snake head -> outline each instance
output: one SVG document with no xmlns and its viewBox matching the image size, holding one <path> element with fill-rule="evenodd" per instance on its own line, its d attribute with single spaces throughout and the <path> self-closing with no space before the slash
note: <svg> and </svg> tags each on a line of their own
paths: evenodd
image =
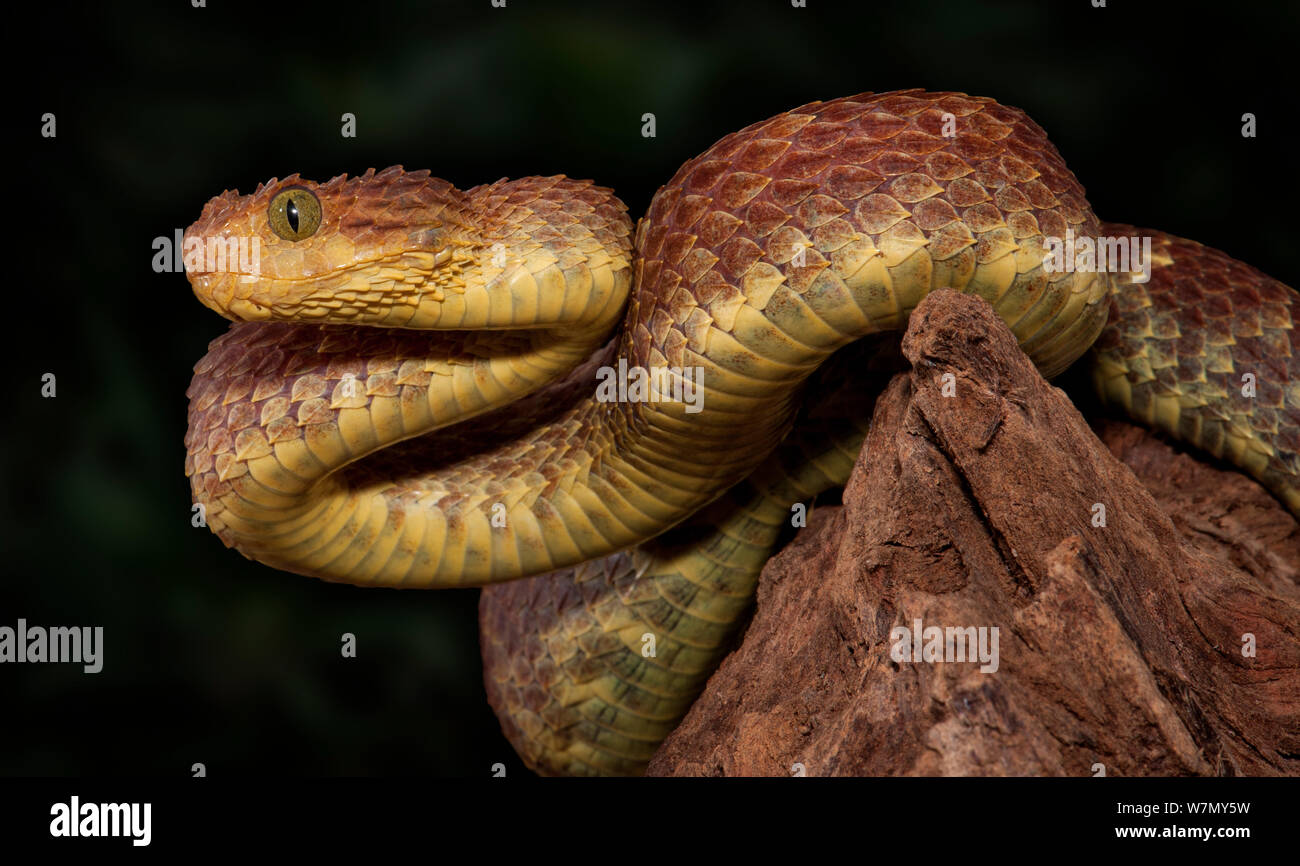
<svg viewBox="0 0 1300 866">
<path fill-rule="evenodd" d="M 480 243 L 464 194 L 426 171 L 408 172 L 396 166 L 351 178 L 341 175 L 321 184 L 293 176 L 260 184 L 250 196 L 229 190 L 210 200 L 184 235 L 183 255 L 188 279 L 200 302 L 235 322 L 278 319 L 403 327 L 423 304 L 440 304 L 446 294 L 464 292 L 462 269 Z"/>
</svg>

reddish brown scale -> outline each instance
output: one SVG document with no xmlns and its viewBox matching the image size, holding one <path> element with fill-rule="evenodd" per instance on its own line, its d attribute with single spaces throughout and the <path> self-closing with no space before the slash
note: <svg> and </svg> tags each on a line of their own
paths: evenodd
<svg viewBox="0 0 1300 866">
<path fill-rule="evenodd" d="M 732 336 L 738 307 L 749 302 L 744 276 L 759 263 L 779 270 L 783 285 L 764 312 L 775 320 L 802 301 L 813 304 L 831 255 L 856 235 L 916 241 L 934 262 L 984 263 L 1005 253 L 1006 241 L 981 235 L 1006 227 L 1013 238 L 1095 236 L 1101 231 L 1080 187 L 1040 127 L 1018 110 L 963 94 L 908 91 L 809 104 L 727 136 L 681 168 L 655 196 L 637 234 L 637 282 L 616 347 L 632 364 L 687 366 L 706 355 L 711 335 Z M 613 344 L 573 374 L 511 407 L 386 449 L 337 473 L 346 486 L 393 480 L 390 514 L 436 494 L 452 527 L 464 519 L 456 507 L 474 490 L 499 489 L 503 480 L 534 472 L 546 482 L 532 509 L 545 514 L 556 486 L 580 459 L 615 492 L 630 481 L 606 469 L 605 456 L 652 442 L 635 456 L 643 470 L 674 471 L 712 491 L 744 477 L 784 436 L 800 397 L 801 381 L 759 358 L 742 372 L 770 388 L 754 416 L 705 411 L 677 440 L 652 440 L 658 418 L 642 404 L 596 405 L 588 401 L 593 366 L 613 360 Z M 1156 269 L 1151 284 L 1116 295 L 1097 353 L 1129 364 L 1135 414 L 1154 399 L 1176 393 L 1206 398 L 1202 410 L 1181 415 L 1170 429 L 1214 452 L 1225 443 L 1223 397 L 1232 403 L 1242 370 L 1257 372 L 1257 396 L 1229 412 L 1277 452 L 1259 476 L 1275 490 L 1295 490 L 1300 433 L 1294 293 L 1250 268 L 1196 244 L 1155 234 L 1157 246 L 1175 265 Z M 235 325 L 199 363 L 192 387 L 186 466 L 197 500 L 216 503 L 241 483 L 236 470 L 256 426 L 270 442 L 312 434 L 338 418 L 328 399 L 342 377 L 364 380 L 367 395 L 409 396 L 430 380 L 422 362 L 444 349 L 446 362 L 472 363 L 484 346 L 509 347 L 510 334 L 436 335 L 311 325 Z M 657 589 L 637 583 L 625 551 L 587 565 L 575 584 L 572 570 L 484 593 L 485 674 L 508 734 L 523 753 L 543 735 L 558 743 L 583 733 L 552 694 L 557 685 L 626 667 L 617 636 L 599 630 L 611 605 Z M 469 226 L 464 203 L 476 199 L 476 221 L 508 232 L 515 209 L 598 208 L 613 244 L 622 212 L 587 185 L 552 177 L 500 182 L 460 193 L 422 173 L 389 169 L 316 187 L 345 213 L 325 231 L 370 238 L 408 226 L 403 216 L 437 201 L 444 226 Z M 204 208 L 200 231 L 261 208 L 297 176 L 259 187 L 250 197 L 227 192 Z M 669 633 L 680 617 L 681 588 L 666 587 L 645 614 Z M 520 705 L 542 716 L 548 730 L 523 730 L 508 713 Z M 794 266 L 791 240 L 797 233 L 813 241 L 803 267 Z M 807 370 L 839 344 L 833 339 L 808 351 Z M 531 226 L 539 238 L 563 238 L 563 229 Z M 621 682 L 627 702 L 643 701 L 632 682 Z M 551 201 L 544 195 L 562 189 L 571 198 Z M 1106 234 L 1129 233 L 1127 227 L 1106 226 Z"/>
<path fill-rule="evenodd" d="M 1226 450 L 1231 426 L 1245 424 L 1273 454 L 1251 473 L 1288 504 L 1300 485 L 1300 333 L 1296 292 L 1284 284 L 1218 250 L 1161 232 L 1106 222 L 1102 233 L 1114 237 L 1152 237 L 1152 258 L 1173 263 L 1153 268 L 1149 283 L 1124 285 L 1112 299 L 1108 323 L 1092 349 L 1096 358 L 1126 367 L 1133 398 L 1120 408 L 1145 423 L 1153 400 L 1179 394 L 1185 407 L 1176 423 L 1156 422 L 1166 432 L 1218 456 L 1230 456 Z M 1243 393 L 1245 374 L 1254 374 L 1255 394 Z"/>
</svg>

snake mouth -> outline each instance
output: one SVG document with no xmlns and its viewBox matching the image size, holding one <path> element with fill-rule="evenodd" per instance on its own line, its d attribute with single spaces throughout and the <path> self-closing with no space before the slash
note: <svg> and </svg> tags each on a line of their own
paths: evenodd
<svg viewBox="0 0 1300 866">
<path fill-rule="evenodd" d="M 449 295 L 463 292 L 459 265 L 449 248 L 435 253 L 424 250 L 410 250 L 326 273 L 299 278 L 269 279 L 264 275 L 241 273 L 187 273 L 191 288 L 201 303 L 229 320 L 240 322 L 289 321 L 401 327 L 422 311 L 426 314 Z"/>
<path fill-rule="evenodd" d="M 272 310 L 255 302 L 243 299 L 236 299 L 231 303 L 230 310 L 231 314 L 239 321 L 253 322 L 270 320 L 273 316 Z"/>
</svg>

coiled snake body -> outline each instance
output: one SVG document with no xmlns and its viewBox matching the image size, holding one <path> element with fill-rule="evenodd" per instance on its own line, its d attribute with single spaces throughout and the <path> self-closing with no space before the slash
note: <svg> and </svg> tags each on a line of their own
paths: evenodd
<svg viewBox="0 0 1300 866">
<path fill-rule="evenodd" d="M 533 768 L 552 773 L 638 773 L 711 673 L 794 504 L 845 481 L 866 427 L 863 411 L 802 413 L 809 377 L 837 350 L 865 336 L 899 329 L 927 291 L 945 286 L 984 296 L 1048 377 L 1088 352 L 1099 394 L 1136 417 L 1243 467 L 1300 515 L 1300 338 L 1294 325 L 1295 291 L 1222 253 L 1160 233 L 1099 223 L 1047 135 L 1021 111 L 964 94 L 905 91 L 808 104 L 725 137 L 660 188 L 634 234 L 623 204 L 608 190 L 562 177 L 507 179 L 462 192 L 426 173 L 392 169 L 318 184 L 293 177 L 213 198 L 186 236 L 187 249 L 257 239 L 258 267 L 186 268 L 197 297 L 235 322 L 196 366 L 190 396 L 186 472 L 209 525 L 227 545 L 277 569 L 372 586 L 432 587 L 500 584 L 483 591 L 481 627 L 487 692 L 513 745 Z M 1151 236 L 1151 279 L 1093 268 L 1052 268 L 1044 261 L 1054 239 Z M 637 399 L 602 400 L 595 377 L 616 368 L 671 371 Z M 698 406 L 661 392 L 694 372 Z M 864 356 L 839 355 L 839 376 L 864 377 Z M 1255 394 L 1243 395 L 1242 374 L 1254 373 Z"/>
</svg>

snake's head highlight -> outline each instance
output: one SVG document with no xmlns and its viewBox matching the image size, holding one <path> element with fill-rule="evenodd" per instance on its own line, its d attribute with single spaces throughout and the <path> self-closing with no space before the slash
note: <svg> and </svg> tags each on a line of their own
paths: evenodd
<svg viewBox="0 0 1300 866">
<path fill-rule="evenodd" d="M 343 174 L 321 184 L 293 176 L 260 184 L 250 196 L 229 190 L 207 202 L 198 220 L 185 231 L 183 253 L 188 280 L 201 303 L 234 321 L 285 320 L 406 327 L 419 311 L 464 291 L 464 270 L 482 242 L 464 193 L 426 171 L 408 172 L 396 166 L 350 178 Z"/>
</svg>

